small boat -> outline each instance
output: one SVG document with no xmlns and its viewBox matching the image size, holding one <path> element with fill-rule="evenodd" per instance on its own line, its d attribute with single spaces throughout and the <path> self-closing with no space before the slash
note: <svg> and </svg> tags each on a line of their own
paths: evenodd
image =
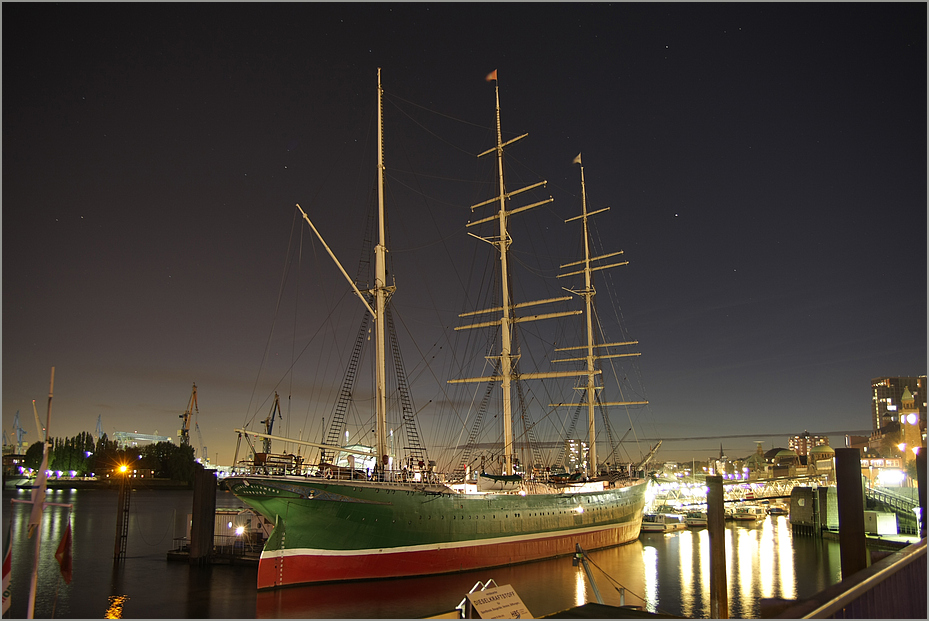
<svg viewBox="0 0 929 621">
<path fill-rule="evenodd" d="M 739 521 L 749 521 L 756 522 L 766 518 L 766 513 L 765 508 L 759 505 L 751 504 L 742 504 L 735 509 L 733 513 L 733 519 Z"/>
<path fill-rule="evenodd" d="M 707 526 L 707 513 L 704 511 L 692 511 L 685 514 L 685 518 L 684 520 L 687 527 L 703 527 Z"/>
<path fill-rule="evenodd" d="M 665 513 L 655 513 L 644 515 L 642 520 L 641 531 L 646 532 L 671 532 L 679 530 L 684 530 L 687 526 L 684 521 L 684 516 L 679 514 Z"/>
<path fill-rule="evenodd" d="M 777 505 L 771 505 L 767 511 L 768 515 L 775 515 L 773 516 L 782 515 L 789 515 L 789 510 L 783 506 Z"/>
</svg>

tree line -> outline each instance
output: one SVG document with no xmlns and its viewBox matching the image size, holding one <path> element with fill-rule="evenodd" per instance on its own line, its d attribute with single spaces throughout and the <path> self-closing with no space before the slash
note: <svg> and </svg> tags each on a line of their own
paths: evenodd
<svg viewBox="0 0 929 621">
<path fill-rule="evenodd" d="M 83 432 L 70 438 L 51 438 L 47 470 L 75 473 L 75 476 L 102 476 L 123 464 L 132 469 L 151 469 L 156 478 L 164 478 L 179 482 L 191 483 L 195 472 L 194 449 L 188 445 L 179 446 L 167 441 L 139 447 L 120 448 L 116 441 L 110 441 L 105 433 L 97 441 L 89 432 Z M 43 453 L 43 442 L 37 441 L 30 446 L 25 454 L 24 467 L 37 470 L 41 465 Z"/>
</svg>

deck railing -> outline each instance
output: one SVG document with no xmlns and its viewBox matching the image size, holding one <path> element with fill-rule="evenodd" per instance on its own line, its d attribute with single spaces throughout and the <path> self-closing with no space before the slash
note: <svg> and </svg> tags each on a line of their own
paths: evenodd
<svg viewBox="0 0 929 621">
<path fill-rule="evenodd" d="M 901 619 L 910 618 L 927 619 L 927 571 L 926 548 L 926 538 L 890 555 L 806 600 L 795 604 L 778 614 L 775 618 L 852 618 L 856 619 L 893 618 Z"/>
</svg>

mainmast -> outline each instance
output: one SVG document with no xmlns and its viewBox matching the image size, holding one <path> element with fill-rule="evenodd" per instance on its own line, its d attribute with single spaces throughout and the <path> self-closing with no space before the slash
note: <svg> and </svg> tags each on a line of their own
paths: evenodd
<svg viewBox="0 0 929 621">
<path fill-rule="evenodd" d="M 497 155 L 498 193 L 496 197 L 472 206 L 472 212 L 480 207 L 496 204 L 498 208 L 497 214 L 467 223 L 469 227 L 496 220 L 498 227 L 497 237 L 485 238 L 469 233 L 473 236 L 494 246 L 499 254 L 501 274 L 501 306 L 462 314 L 459 317 L 501 312 L 501 319 L 457 327 L 456 330 L 493 326 L 499 326 L 501 331 L 500 375 L 452 380 L 448 383 L 500 381 L 502 387 L 504 475 L 513 474 L 514 443 L 512 424 L 512 411 L 514 371 L 519 355 L 512 352 L 512 333 L 514 324 L 521 322 L 579 314 L 583 311 L 570 311 L 516 318 L 514 311 L 519 308 L 559 301 L 569 300 L 570 296 L 515 304 L 512 299 L 508 277 L 508 250 L 512 240 L 508 232 L 508 218 L 513 215 L 552 202 L 552 197 L 529 205 L 507 209 L 507 201 L 518 194 L 548 184 L 544 181 L 510 192 L 506 192 L 503 165 L 503 148 L 529 135 L 524 134 L 503 143 L 501 129 L 499 87 L 496 70 L 487 76 L 487 81 L 495 81 L 496 115 L 496 146 L 478 155 L 480 157 L 493 153 Z M 520 374 L 520 378 L 529 379 L 575 376 L 580 373 L 572 371 Z"/>
<path fill-rule="evenodd" d="M 583 164 L 579 153 L 574 162 L 580 166 L 582 205 L 582 214 L 568 219 L 565 223 L 577 220 L 583 221 L 584 260 L 559 266 L 562 269 L 583 264 L 583 269 L 558 275 L 559 278 L 584 273 L 584 289 L 576 291 L 567 290 L 584 298 L 586 325 L 586 345 L 581 347 L 560 348 L 555 351 L 586 350 L 586 356 L 582 358 L 559 359 L 552 362 L 581 361 L 586 362 L 586 384 L 579 389 L 584 391 L 587 407 L 589 448 L 588 459 L 589 467 L 595 476 L 598 471 L 596 444 L 595 411 L 596 392 L 603 387 L 596 384 L 596 377 L 600 372 L 596 366 L 596 361 L 603 358 L 634 356 L 641 355 L 637 353 L 594 354 L 595 348 L 637 344 L 637 341 L 611 343 L 596 345 L 593 327 L 593 298 L 596 292 L 593 283 L 592 272 L 628 264 L 628 261 L 592 267 L 592 263 L 623 254 L 621 251 L 594 257 L 590 257 L 590 247 L 588 217 L 607 211 L 609 207 L 588 213 Z M 624 402 L 603 402 L 601 406 L 647 404 L 647 401 L 626 401 Z M 560 406 L 570 406 L 574 404 L 549 404 L 553 407 Z"/>
</svg>

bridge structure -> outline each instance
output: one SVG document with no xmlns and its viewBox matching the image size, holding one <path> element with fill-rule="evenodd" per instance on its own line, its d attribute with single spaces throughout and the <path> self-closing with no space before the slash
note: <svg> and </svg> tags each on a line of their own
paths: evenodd
<svg viewBox="0 0 929 621">
<path fill-rule="evenodd" d="M 731 503 L 789 499 L 793 488 L 798 486 L 811 487 L 835 486 L 835 481 L 828 481 L 826 477 L 813 475 L 801 475 L 792 477 L 781 477 L 769 479 L 723 481 L 724 503 Z M 658 480 L 652 504 L 676 507 L 684 510 L 706 505 L 706 487 L 704 482 L 698 480 L 690 481 L 664 481 Z M 896 513 L 902 526 L 913 522 L 918 503 L 916 499 L 903 496 L 885 488 L 867 487 L 864 491 L 864 497 L 868 506 Z"/>
<path fill-rule="evenodd" d="M 797 486 L 810 486 L 835 485 L 834 482 L 825 482 L 822 476 L 801 475 L 800 476 L 750 480 L 741 479 L 725 480 L 723 484 L 725 503 L 782 499 L 790 498 L 792 489 Z M 653 489 L 652 505 L 663 505 L 685 509 L 705 505 L 707 489 L 704 481 L 696 479 L 689 481 L 674 481 L 656 480 Z"/>
</svg>

